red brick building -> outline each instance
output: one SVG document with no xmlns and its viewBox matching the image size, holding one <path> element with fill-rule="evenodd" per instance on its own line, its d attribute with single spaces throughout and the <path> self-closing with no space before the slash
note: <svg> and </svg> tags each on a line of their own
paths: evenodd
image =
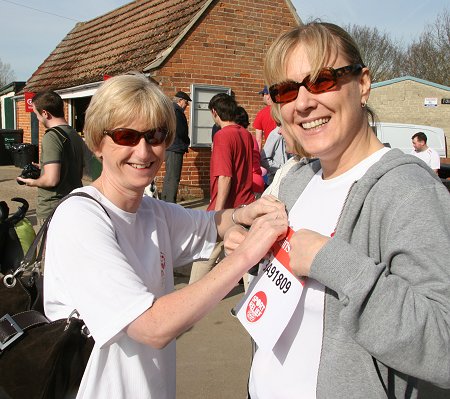
<svg viewBox="0 0 450 399">
<path fill-rule="evenodd" d="M 290 0 L 137 0 L 92 20 L 77 24 L 27 81 L 24 91 L 35 92 L 45 89 L 56 90 L 66 102 L 67 120 L 82 133 L 85 111 L 91 97 L 106 75 L 112 76 L 132 70 L 145 73 L 158 84 L 169 97 L 179 90 L 188 92 L 193 100 L 187 111 L 191 141 L 191 148 L 185 157 L 178 198 L 208 197 L 209 193 L 209 167 L 212 119 L 207 108 L 210 97 L 219 92 L 233 92 L 238 102 L 247 109 L 252 121 L 258 111 L 263 105 L 257 93 L 263 86 L 262 67 L 264 55 L 270 44 L 281 31 L 290 29 L 301 22 Z M 16 128 L 24 130 L 24 142 L 39 143 L 44 130 L 31 113 L 25 113 L 24 96 L 16 99 Z M 162 181 L 163 167 L 158 178 L 158 184 Z"/>
</svg>

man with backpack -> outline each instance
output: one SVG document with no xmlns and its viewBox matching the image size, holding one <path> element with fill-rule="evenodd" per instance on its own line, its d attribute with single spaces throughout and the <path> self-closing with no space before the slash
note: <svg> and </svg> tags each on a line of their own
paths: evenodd
<svg viewBox="0 0 450 399">
<path fill-rule="evenodd" d="M 32 101 L 33 111 L 46 130 L 42 139 L 40 158 L 40 164 L 41 172 L 40 177 L 36 179 L 17 177 L 17 181 L 32 187 L 38 187 L 37 210 L 38 227 L 57 205 L 60 199 L 69 193 L 74 189 L 82 186 L 84 147 L 84 142 L 75 130 L 67 122 L 64 116 L 64 104 L 62 98 L 56 93 L 52 91 L 45 91 L 36 94 Z"/>
</svg>

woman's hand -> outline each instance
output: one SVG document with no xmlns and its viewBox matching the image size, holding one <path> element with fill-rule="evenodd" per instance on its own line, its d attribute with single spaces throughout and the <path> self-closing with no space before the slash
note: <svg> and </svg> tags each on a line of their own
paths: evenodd
<svg viewBox="0 0 450 399">
<path fill-rule="evenodd" d="M 285 210 L 285 205 L 275 197 L 271 195 L 266 195 L 246 206 L 241 208 L 237 208 L 234 212 L 234 221 L 239 224 L 243 225 L 248 226 L 252 225 L 253 221 L 257 218 L 264 215 L 269 213 L 278 211 L 286 213 Z"/>
<path fill-rule="evenodd" d="M 283 205 L 280 210 L 279 206 L 274 207 L 275 210 L 255 219 L 248 231 L 239 233 L 235 227 L 230 233 L 228 245 L 229 249 L 234 249 L 232 256 L 241 256 L 246 258 L 246 263 L 250 267 L 256 264 L 266 256 L 275 242 L 285 237 L 287 233 L 288 223 L 287 215 Z M 236 244 L 241 241 L 239 245 Z"/>
<path fill-rule="evenodd" d="M 224 251 L 226 256 L 230 255 L 244 240 L 248 234 L 248 230 L 240 225 L 235 225 L 226 231 L 224 239 Z"/>
<path fill-rule="evenodd" d="M 301 229 L 294 233 L 290 241 L 291 246 L 289 256 L 290 254 L 290 267 L 297 276 L 301 277 L 309 275 L 312 263 L 315 257 L 322 247 L 328 242 L 329 238 L 311 230 Z"/>
</svg>

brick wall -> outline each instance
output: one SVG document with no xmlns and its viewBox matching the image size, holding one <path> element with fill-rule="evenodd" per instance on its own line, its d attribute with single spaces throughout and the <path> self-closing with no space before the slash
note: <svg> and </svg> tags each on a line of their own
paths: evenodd
<svg viewBox="0 0 450 399">
<path fill-rule="evenodd" d="M 177 50 L 164 66 L 152 75 L 169 97 L 179 90 L 189 92 L 191 84 L 205 84 L 231 87 L 238 102 L 248 111 L 251 124 L 256 114 L 264 105 L 258 93 L 264 84 L 262 75 L 263 57 L 271 43 L 281 33 L 280 26 L 284 30 L 289 30 L 298 24 L 285 0 L 278 1 L 262 0 L 251 1 L 245 0 L 218 1 L 204 16 L 179 46 Z M 179 192 L 177 200 L 209 196 L 209 170 L 210 148 L 191 148 L 185 156 Z M 158 188 L 163 179 L 164 167 L 157 176 Z M 188 109 L 185 115 L 190 115 Z M 253 127 L 248 129 L 253 133 Z"/>
<path fill-rule="evenodd" d="M 190 148 L 188 153 L 184 155 L 182 174 L 178 192 L 178 202 L 189 199 L 198 198 L 209 198 L 209 168 L 211 153 L 210 148 Z M 159 190 L 162 190 L 162 187 L 165 170 L 165 164 L 163 164 L 155 180 Z"/>
<path fill-rule="evenodd" d="M 447 152 L 450 157 L 450 105 L 445 105 L 441 104 L 441 98 L 450 98 L 450 91 L 439 88 L 412 80 L 406 80 L 372 89 L 369 104 L 375 111 L 378 117 L 381 122 L 409 123 L 414 124 L 433 126 L 443 128 L 447 138 Z M 424 98 L 437 98 L 438 102 L 437 107 L 424 107 Z"/>
<path fill-rule="evenodd" d="M 23 129 L 23 142 L 31 143 L 31 120 L 30 113 L 25 112 L 25 100 L 15 102 L 16 110 L 15 108 L 16 116 L 16 129 Z"/>
</svg>

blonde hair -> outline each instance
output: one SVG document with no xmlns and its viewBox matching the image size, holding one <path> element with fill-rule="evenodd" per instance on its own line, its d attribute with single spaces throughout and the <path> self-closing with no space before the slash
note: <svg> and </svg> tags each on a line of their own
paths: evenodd
<svg viewBox="0 0 450 399">
<path fill-rule="evenodd" d="M 103 82 L 92 98 L 86 112 L 84 131 L 86 144 L 91 151 L 97 150 L 104 136 L 104 132 L 120 126 L 124 127 L 137 119 L 148 125 L 149 128 L 165 127 L 169 132 L 165 141 L 167 147 L 173 142 L 176 128 L 176 120 L 172 102 L 161 90 L 157 85 L 153 83 L 144 75 L 137 73 L 130 73 L 113 77 Z"/>
<path fill-rule="evenodd" d="M 286 80 L 287 63 L 292 52 L 301 44 L 305 50 L 311 67 L 310 77 L 313 82 L 316 79 L 319 72 L 322 68 L 333 64 L 340 54 L 351 64 L 359 64 L 364 65 L 359 49 L 352 37 L 342 28 L 334 24 L 318 21 L 314 21 L 305 25 L 299 26 L 290 31 L 281 34 L 271 45 L 265 57 L 264 70 L 265 81 L 268 87 L 274 84 Z M 280 108 L 280 104 L 272 104 L 272 113 L 281 119 Z M 295 139 L 296 146 L 296 151 L 300 149 L 299 156 L 309 156 Z M 367 107 L 364 109 L 373 117 L 373 112 Z M 292 134 L 290 129 L 286 129 L 287 134 Z"/>
<path fill-rule="evenodd" d="M 264 74 L 267 85 L 270 86 L 281 81 L 286 80 L 286 65 L 289 57 L 298 45 L 304 46 L 311 68 L 310 77 L 313 82 L 321 69 L 332 64 L 339 54 L 346 58 L 349 63 L 364 65 L 360 52 L 357 45 L 350 35 L 342 28 L 334 24 L 323 22 L 315 21 L 295 28 L 288 32 L 283 33 L 273 42 L 266 55 L 264 67 Z"/>
</svg>

